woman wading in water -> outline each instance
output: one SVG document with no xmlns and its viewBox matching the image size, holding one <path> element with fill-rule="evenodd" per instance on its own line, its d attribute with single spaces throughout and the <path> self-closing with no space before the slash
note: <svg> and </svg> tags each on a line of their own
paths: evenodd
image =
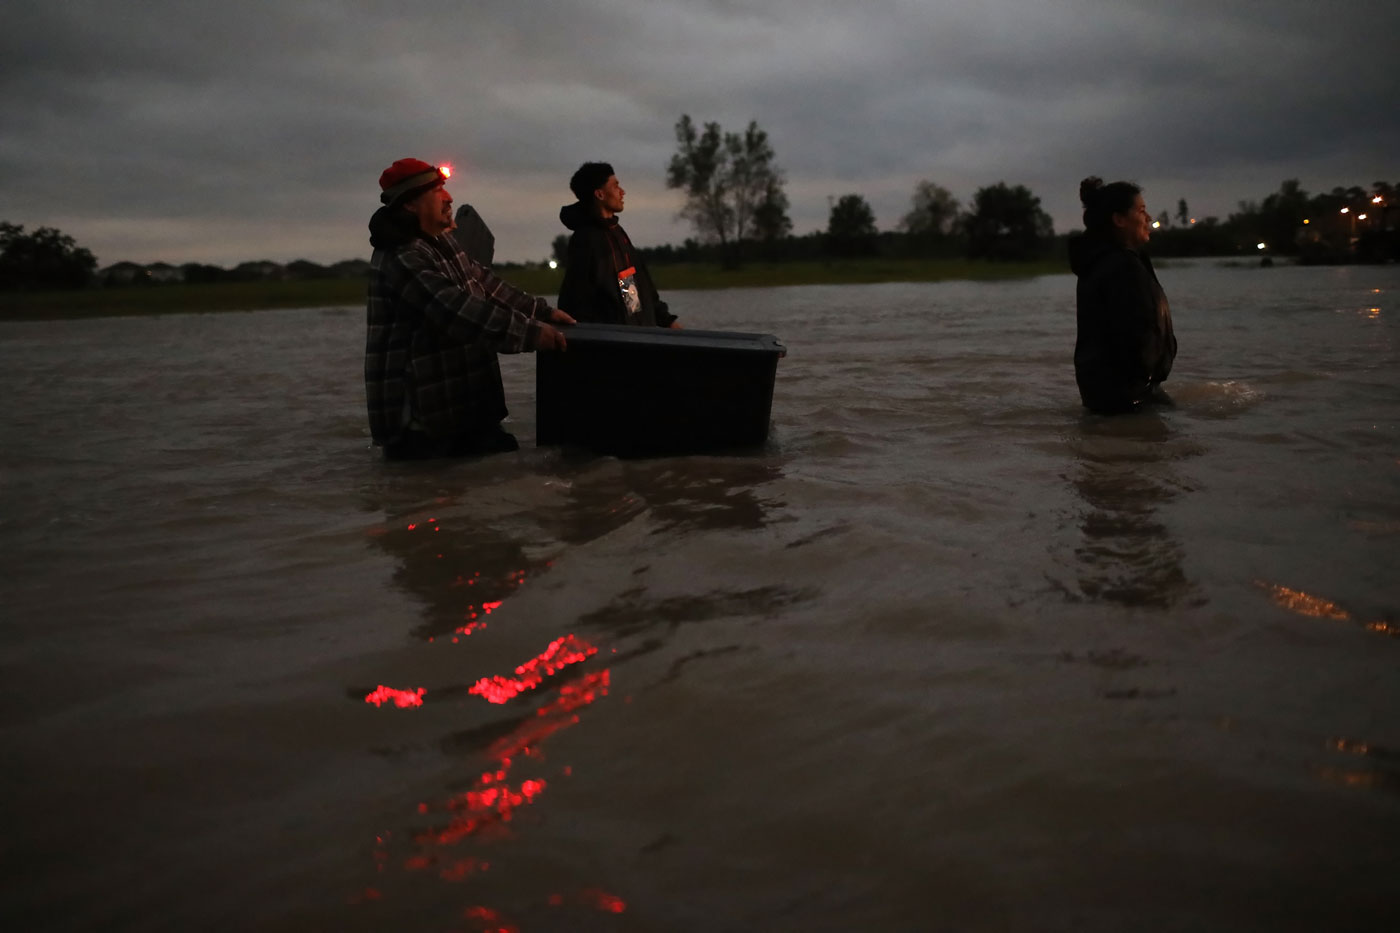
<svg viewBox="0 0 1400 933">
<path fill-rule="evenodd" d="M 1106 184 L 1094 176 L 1081 181 L 1080 195 L 1086 232 L 1069 240 L 1070 265 L 1077 278 L 1077 338 L 1074 355 L 1075 374 L 1083 406 L 1099 414 L 1130 412 L 1149 402 L 1171 402 L 1159 386 L 1169 375 L 1177 350 L 1168 301 L 1144 249 L 1151 234 L 1151 221 L 1138 186 L 1122 181 Z"/>
</svg>

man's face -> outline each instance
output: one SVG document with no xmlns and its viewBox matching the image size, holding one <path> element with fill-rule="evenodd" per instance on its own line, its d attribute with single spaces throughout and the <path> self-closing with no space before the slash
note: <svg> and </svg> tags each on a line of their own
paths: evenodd
<svg viewBox="0 0 1400 933">
<path fill-rule="evenodd" d="M 619 184 L 616 175 L 611 175 L 603 186 L 595 192 L 599 205 L 605 214 L 616 214 L 622 212 L 624 208 L 625 191 Z"/>
<path fill-rule="evenodd" d="M 438 185 L 406 203 L 405 208 L 415 215 L 423 232 L 431 236 L 437 236 L 452 227 L 452 198 L 443 185 Z"/>
</svg>

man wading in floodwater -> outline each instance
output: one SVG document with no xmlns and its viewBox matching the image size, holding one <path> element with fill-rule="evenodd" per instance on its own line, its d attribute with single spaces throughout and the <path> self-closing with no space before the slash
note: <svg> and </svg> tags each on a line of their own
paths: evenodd
<svg viewBox="0 0 1400 933">
<path fill-rule="evenodd" d="M 572 233 L 568 245 L 565 274 L 558 305 L 581 321 L 614 324 L 630 324 L 679 329 L 681 325 L 660 298 L 643 261 L 616 217 L 623 211 L 625 195 L 610 164 L 602 162 L 587 162 L 576 171 L 568 184 L 577 201 L 560 209 L 560 220 Z"/>
<path fill-rule="evenodd" d="M 414 159 L 400 159 L 383 172 L 379 181 L 383 205 L 369 221 L 373 250 L 368 297 L 365 376 L 369 423 L 373 440 L 390 459 L 411 459 L 516 450 L 518 442 L 499 425 L 507 413 L 497 355 L 541 349 L 565 349 L 565 336 L 549 323 L 574 323 L 573 317 L 511 286 L 468 257 L 452 236 L 452 199 L 444 184 L 451 171 Z"/>
</svg>

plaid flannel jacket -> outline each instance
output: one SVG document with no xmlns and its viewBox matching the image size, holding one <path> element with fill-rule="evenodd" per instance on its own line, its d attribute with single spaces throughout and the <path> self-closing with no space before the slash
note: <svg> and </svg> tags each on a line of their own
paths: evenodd
<svg viewBox="0 0 1400 933">
<path fill-rule="evenodd" d="M 496 352 L 519 352 L 536 348 L 542 324 L 552 308 L 547 301 L 521 292 L 469 258 L 450 236 L 420 237 L 393 249 L 375 249 L 371 261 L 371 277 L 368 291 L 365 378 L 369 425 L 375 444 L 395 443 L 405 428 L 405 397 L 420 428 L 432 438 L 448 439 L 497 423 L 507 415 Z"/>
</svg>

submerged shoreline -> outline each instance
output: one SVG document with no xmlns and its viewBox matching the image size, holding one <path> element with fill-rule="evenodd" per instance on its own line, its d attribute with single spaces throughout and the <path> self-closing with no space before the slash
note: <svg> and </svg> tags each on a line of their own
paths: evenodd
<svg viewBox="0 0 1400 933">
<path fill-rule="evenodd" d="M 229 282 L 118 287 L 49 292 L 0 293 L 0 321 L 25 321 L 224 311 L 245 311 L 363 305 L 367 285 L 360 279 L 306 280 Z M 653 266 L 653 275 L 661 292 L 803 285 L 826 285 L 1024 279 L 1069 272 L 1066 263 L 1059 259 L 1018 262 L 994 262 L 953 259 L 906 260 L 868 259 L 821 262 L 752 263 L 730 269 L 707 263 L 679 263 Z M 557 295 L 564 271 L 535 266 L 496 269 L 503 279 L 526 291 L 552 299 Z"/>
</svg>

